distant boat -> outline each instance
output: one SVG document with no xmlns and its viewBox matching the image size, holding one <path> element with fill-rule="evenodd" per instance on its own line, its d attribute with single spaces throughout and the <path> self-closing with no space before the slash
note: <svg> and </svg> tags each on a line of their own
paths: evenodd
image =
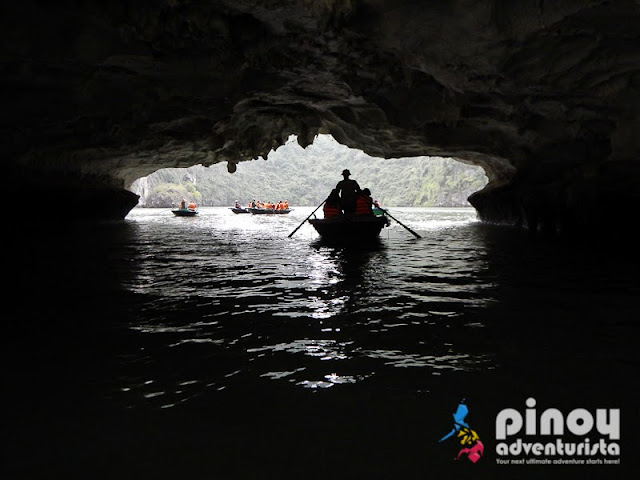
<svg viewBox="0 0 640 480">
<path fill-rule="evenodd" d="M 230 207 L 230 210 L 232 210 L 234 214 L 250 213 L 249 209 L 248 208 L 236 207 Z"/>
<path fill-rule="evenodd" d="M 343 242 L 348 241 L 354 241 L 371 240 L 377 238 L 384 227 L 389 225 L 390 223 L 387 217 L 383 215 L 379 216 L 359 215 L 341 215 L 323 219 L 308 219 L 309 222 L 324 240 Z"/>
<path fill-rule="evenodd" d="M 292 209 L 288 208 L 284 209 L 271 209 L 259 208 L 251 207 L 247 209 L 253 214 L 265 214 L 270 215 L 277 214 L 281 215 L 290 213 Z"/>
<path fill-rule="evenodd" d="M 191 217 L 197 215 L 198 211 L 195 209 L 184 208 L 186 209 L 175 209 L 171 210 L 174 215 L 179 216 L 186 216 Z"/>
</svg>

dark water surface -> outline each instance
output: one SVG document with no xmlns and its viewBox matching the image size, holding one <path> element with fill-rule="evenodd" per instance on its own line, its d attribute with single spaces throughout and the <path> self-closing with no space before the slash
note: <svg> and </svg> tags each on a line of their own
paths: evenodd
<svg viewBox="0 0 640 480">
<path fill-rule="evenodd" d="M 524 412 L 527 397 L 535 397 L 539 406 L 572 409 L 621 408 L 621 466 L 567 467 L 568 474 L 623 478 L 622 470 L 634 468 L 638 404 L 638 284 L 631 249 L 610 238 L 613 248 L 542 239 L 511 229 L 477 223 L 473 209 L 392 209 L 392 214 L 424 237 L 418 240 L 396 223 L 382 232 L 379 244 L 365 248 L 323 246 L 309 224 L 287 237 L 313 209 L 297 208 L 288 216 L 235 215 L 227 208 L 205 208 L 197 218 L 175 218 L 166 209 L 136 209 L 122 222 L 80 227 L 67 226 L 62 234 L 37 225 L 37 215 L 27 225 L 11 231 L 10 265 L 11 283 L 5 311 L 5 386 L 3 478 L 425 478 L 469 475 L 478 478 L 534 478 L 560 471 L 560 467 L 495 466 L 495 420 L 497 412 L 510 406 Z M 452 461 L 456 445 L 437 442 L 452 427 L 451 415 L 463 397 L 471 410 L 468 420 L 486 445 L 485 457 L 477 464 Z"/>
</svg>

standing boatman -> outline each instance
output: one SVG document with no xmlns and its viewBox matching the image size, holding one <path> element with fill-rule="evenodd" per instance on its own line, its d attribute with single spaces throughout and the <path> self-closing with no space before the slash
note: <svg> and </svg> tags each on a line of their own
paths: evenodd
<svg viewBox="0 0 640 480">
<path fill-rule="evenodd" d="M 346 169 L 342 172 L 344 179 L 342 180 L 336 185 L 336 190 L 340 193 L 341 205 L 345 214 L 352 214 L 355 212 L 356 204 L 356 198 L 361 189 L 356 181 L 349 178 L 350 174 L 350 170 Z"/>
</svg>

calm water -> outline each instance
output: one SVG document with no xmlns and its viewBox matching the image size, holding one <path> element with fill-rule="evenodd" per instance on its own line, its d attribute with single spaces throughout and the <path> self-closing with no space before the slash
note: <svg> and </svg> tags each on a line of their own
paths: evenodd
<svg viewBox="0 0 640 480">
<path fill-rule="evenodd" d="M 168 209 L 134 209 L 125 221 L 82 228 L 66 226 L 63 233 L 40 229 L 35 218 L 11 236 L 20 242 L 10 263 L 15 281 L 5 343 L 9 405 L 3 421 L 9 446 L 3 464 L 8 478 L 141 478 L 424 478 L 429 472 L 478 474 L 471 466 L 500 479 L 523 475 L 514 467 L 496 467 L 493 451 L 495 413 L 509 406 L 524 410 L 524 400 L 530 396 L 551 407 L 622 408 L 622 452 L 627 466 L 633 463 L 633 430 L 637 425 L 637 340 L 638 284 L 627 248 L 603 248 L 606 256 L 589 247 L 532 237 L 523 232 L 477 223 L 473 209 L 392 209 L 391 214 L 424 237 L 419 240 L 395 222 L 381 233 L 379 244 L 363 248 L 324 246 L 309 224 L 287 237 L 314 209 L 297 207 L 289 216 L 234 215 L 228 208 L 202 208 L 197 218 L 175 218 Z M 468 400 L 471 422 L 488 447 L 483 466 L 451 461 L 454 450 L 436 442 L 451 429 L 451 416 L 462 397 Z"/>
</svg>

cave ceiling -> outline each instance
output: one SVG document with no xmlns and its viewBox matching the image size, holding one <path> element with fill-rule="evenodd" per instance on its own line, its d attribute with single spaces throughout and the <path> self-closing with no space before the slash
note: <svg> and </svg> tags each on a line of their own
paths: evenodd
<svg viewBox="0 0 640 480">
<path fill-rule="evenodd" d="M 398 1 L 382 0 L 185 1 L 167 0 L 151 2 L 6 2 L 2 7 L 2 140 L 5 156 L 17 175 L 67 177 L 125 188 L 138 178 L 161 168 L 225 162 L 232 173 L 240 162 L 267 155 L 294 134 L 303 147 L 310 144 L 318 133 L 330 133 L 337 141 L 377 157 L 448 156 L 484 167 L 491 182 L 472 203 L 488 219 L 536 223 L 548 207 L 576 217 L 575 204 L 623 190 L 631 203 L 638 199 L 632 190 L 638 174 L 640 73 L 640 2 L 568 0 L 550 2 L 517 0 Z"/>
</svg>

